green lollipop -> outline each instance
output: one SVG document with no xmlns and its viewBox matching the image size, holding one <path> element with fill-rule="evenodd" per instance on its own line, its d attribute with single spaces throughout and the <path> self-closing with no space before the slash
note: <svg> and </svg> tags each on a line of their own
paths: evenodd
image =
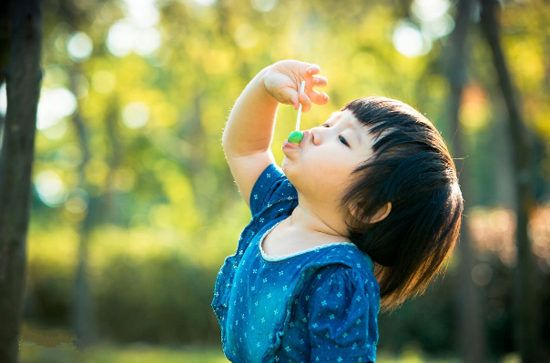
<svg viewBox="0 0 550 363">
<path fill-rule="evenodd" d="M 302 104 L 300 104 L 299 107 L 297 118 L 296 126 L 296 130 L 291 132 L 289 136 L 288 137 L 288 142 L 295 145 L 299 145 L 304 136 L 303 132 L 299 131 L 300 127 L 300 121 L 302 110 Z M 300 93 L 303 93 L 305 88 L 305 81 L 301 81 Z"/>
<path fill-rule="evenodd" d="M 304 136 L 303 132 L 299 131 L 292 131 L 288 137 L 288 142 L 293 143 L 291 144 L 299 145 Z"/>
</svg>

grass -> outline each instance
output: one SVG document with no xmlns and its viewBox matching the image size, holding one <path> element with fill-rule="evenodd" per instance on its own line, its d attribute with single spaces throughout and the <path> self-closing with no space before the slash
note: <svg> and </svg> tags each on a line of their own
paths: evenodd
<svg viewBox="0 0 550 363">
<path fill-rule="evenodd" d="M 102 344 L 80 351 L 71 343 L 61 343 L 55 347 L 44 347 L 32 342 L 27 341 L 21 343 L 20 352 L 20 363 L 148 363 L 152 362 L 175 363 L 229 363 L 222 353 L 221 349 L 217 347 L 199 346 L 194 347 L 174 348 L 141 344 L 135 344 L 122 346 L 118 345 Z M 378 363 L 419 363 L 423 362 L 436 363 L 459 363 L 458 359 L 440 358 L 431 358 L 424 356 L 418 349 L 410 349 L 402 352 L 398 355 L 391 355 L 380 351 L 377 357 Z"/>
<path fill-rule="evenodd" d="M 149 363 L 153 362 L 172 363 L 230 363 L 225 357 L 220 346 L 206 346 L 208 345 L 175 347 L 154 345 L 139 343 L 124 345 L 111 344 L 104 341 L 98 344 L 82 349 L 77 348 L 73 342 L 76 338 L 76 334 L 70 334 L 66 331 L 53 329 L 46 329 L 26 324 L 22 325 L 19 359 L 19 363 Z M 398 353 L 392 353 L 380 350 L 377 354 L 377 363 L 457 363 L 461 361 L 456 357 L 431 357 L 426 355 L 418 345 L 410 344 Z M 518 355 L 510 355 L 499 361 L 499 363 L 519 363 Z"/>
<path fill-rule="evenodd" d="M 224 356 L 220 346 L 189 346 L 177 347 L 161 346 L 138 343 L 126 345 L 118 345 L 105 342 L 81 350 L 72 343 L 77 336 L 62 330 L 48 329 L 40 329 L 39 327 L 23 324 L 20 344 L 19 363 L 148 363 L 152 362 L 173 363 L 230 363 Z M 457 363 L 461 360 L 456 357 L 431 357 L 426 355 L 419 346 L 412 344 L 403 349 L 398 353 L 392 353 L 380 350 L 377 354 L 377 363 Z M 497 363 L 518 363 L 522 361 L 517 354 L 510 354 L 501 358 Z"/>
<path fill-rule="evenodd" d="M 152 362 L 175 363 L 228 363 L 220 348 L 212 347 L 203 347 L 173 348 L 140 344 L 121 346 L 102 344 L 80 351 L 71 343 L 61 343 L 55 347 L 48 347 L 40 346 L 35 343 L 27 342 L 22 342 L 20 348 L 20 363 L 148 363 Z"/>
</svg>

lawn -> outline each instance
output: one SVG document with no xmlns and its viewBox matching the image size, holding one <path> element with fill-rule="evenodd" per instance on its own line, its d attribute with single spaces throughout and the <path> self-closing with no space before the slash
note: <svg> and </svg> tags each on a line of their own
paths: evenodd
<svg viewBox="0 0 550 363">
<path fill-rule="evenodd" d="M 104 344 L 80 351 L 70 343 L 62 343 L 53 348 L 39 346 L 34 343 L 23 342 L 20 347 L 20 363 L 140 363 L 149 363 L 153 362 L 174 363 L 228 363 L 223 354 L 221 348 L 211 347 L 198 347 L 182 348 L 178 349 L 174 348 L 137 344 L 121 346 L 110 345 Z"/>
<path fill-rule="evenodd" d="M 34 343 L 26 341 L 21 343 L 20 352 L 20 363 L 27 363 L 148 363 L 152 362 L 175 363 L 228 363 L 220 348 L 204 346 L 198 347 L 174 348 L 141 344 L 126 345 L 122 346 L 103 344 L 79 352 L 72 343 L 61 343 L 53 348 L 39 346 Z M 376 359 L 378 363 L 418 363 L 422 362 L 439 363 L 458 363 L 459 359 L 437 359 L 424 356 L 421 351 L 413 348 L 404 350 L 401 354 L 394 356 L 381 352 Z"/>
</svg>

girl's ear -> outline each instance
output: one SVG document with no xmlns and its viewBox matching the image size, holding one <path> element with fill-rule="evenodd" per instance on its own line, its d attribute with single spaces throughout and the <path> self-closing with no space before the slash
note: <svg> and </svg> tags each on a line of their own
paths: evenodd
<svg viewBox="0 0 550 363">
<path fill-rule="evenodd" d="M 392 207 L 392 206 L 391 202 L 387 202 L 385 206 L 381 207 L 369 220 L 369 223 L 375 223 L 379 222 L 383 220 L 390 214 Z"/>
<path fill-rule="evenodd" d="M 377 223 L 383 220 L 390 214 L 392 207 L 392 206 L 391 202 L 388 202 L 378 210 L 375 214 L 368 218 L 363 222 L 371 224 Z M 352 215 L 356 218 L 358 218 L 357 213 L 357 207 L 355 207 L 350 210 Z"/>
</svg>

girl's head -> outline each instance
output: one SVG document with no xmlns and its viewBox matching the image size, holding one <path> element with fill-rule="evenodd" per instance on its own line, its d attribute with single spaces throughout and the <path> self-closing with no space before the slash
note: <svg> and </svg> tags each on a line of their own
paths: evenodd
<svg viewBox="0 0 550 363">
<path fill-rule="evenodd" d="M 379 97 L 368 97 L 349 102 L 342 110 L 351 111 L 360 124 L 366 128 L 373 141 L 371 157 L 359 164 L 352 173 L 352 182 L 344 193 L 340 203 L 348 228 L 348 237 L 376 263 L 376 273 L 380 285 L 382 304 L 386 309 L 393 309 L 410 296 L 422 293 L 453 248 L 459 233 L 463 203 L 455 166 L 443 139 L 430 121 L 413 108 L 397 100 Z"/>
</svg>

